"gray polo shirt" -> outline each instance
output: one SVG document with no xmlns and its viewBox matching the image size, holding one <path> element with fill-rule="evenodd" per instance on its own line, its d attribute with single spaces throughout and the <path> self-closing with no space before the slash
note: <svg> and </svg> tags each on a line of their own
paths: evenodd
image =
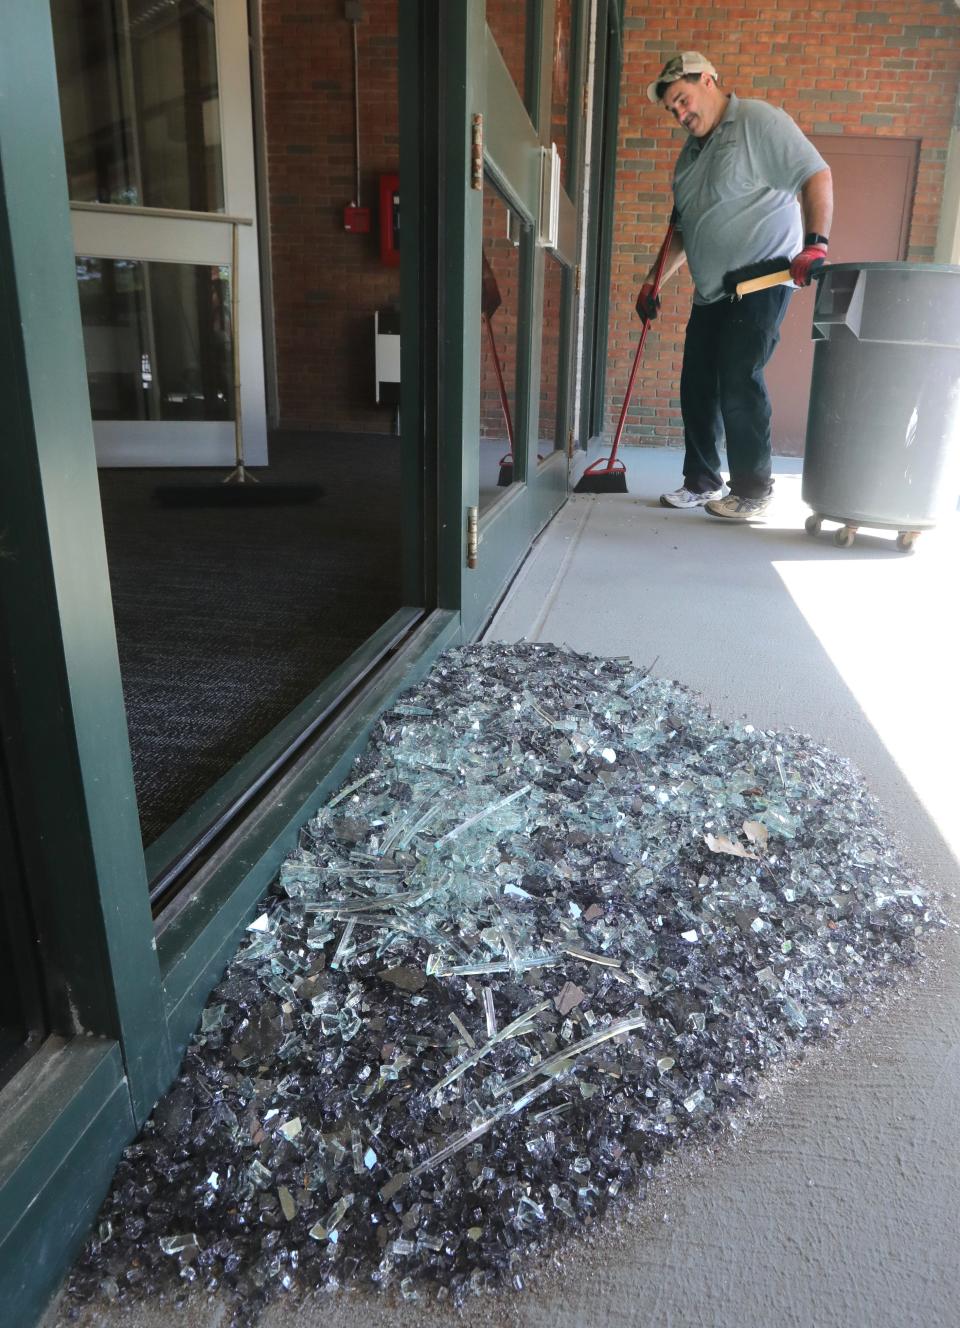
<svg viewBox="0 0 960 1328">
<path fill-rule="evenodd" d="M 779 256 L 792 257 L 802 249 L 803 225 L 797 195 L 807 179 L 827 166 L 825 161 L 786 112 L 760 100 L 742 100 L 732 93 L 724 116 L 705 140 L 690 136 L 679 155 L 674 174 L 673 187 L 687 259 L 696 288 L 694 303 L 712 303 L 724 297 L 723 279 L 725 272 Z"/>
</svg>

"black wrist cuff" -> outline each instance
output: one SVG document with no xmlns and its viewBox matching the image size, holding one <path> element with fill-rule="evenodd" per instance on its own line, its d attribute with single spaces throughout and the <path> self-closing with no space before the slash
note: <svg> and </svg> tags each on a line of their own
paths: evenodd
<svg viewBox="0 0 960 1328">
<path fill-rule="evenodd" d="M 815 245 L 821 245 L 828 246 L 829 242 L 829 237 L 813 232 L 808 232 L 804 237 L 804 247 Z"/>
</svg>

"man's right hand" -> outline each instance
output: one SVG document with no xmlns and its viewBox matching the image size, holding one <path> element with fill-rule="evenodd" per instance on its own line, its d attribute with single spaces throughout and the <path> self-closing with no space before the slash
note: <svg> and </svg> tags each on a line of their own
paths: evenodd
<svg viewBox="0 0 960 1328">
<path fill-rule="evenodd" d="M 660 297 L 654 294 L 654 287 L 652 282 L 645 282 L 641 288 L 636 303 L 636 311 L 645 322 L 654 320 L 657 316 L 660 308 Z"/>
</svg>

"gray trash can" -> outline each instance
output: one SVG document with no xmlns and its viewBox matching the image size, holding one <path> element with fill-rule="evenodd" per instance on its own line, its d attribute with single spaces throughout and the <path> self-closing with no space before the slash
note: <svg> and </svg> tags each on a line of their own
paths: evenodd
<svg viewBox="0 0 960 1328">
<path fill-rule="evenodd" d="M 897 546 L 905 551 L 955 503 L 960 489 L 960 266 L 878 263 L 828 265 L 819 281 L 813 318 L 815 352 L 802 481 L 802 498 L 814 511 L 805 524 L 809 533 L 818 534 L 823 518 L 842 523 L 834 542 L 848 547 L 860 525 L 898 530 Z"/>
</svg>

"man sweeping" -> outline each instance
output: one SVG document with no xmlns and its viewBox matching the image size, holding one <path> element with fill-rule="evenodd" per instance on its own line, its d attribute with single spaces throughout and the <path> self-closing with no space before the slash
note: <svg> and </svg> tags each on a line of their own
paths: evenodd
<svg viewBox="0 0 960 1328">
<path fill-rule="evenodd" d="M 660 497 L 663 505 L 676 508 L 704 507 L 710 515 L 732 521 L 749 521 L 763 515 L 772 494 L 770 408 L 763 371 L 779 339 L 779 331 L 793 288 L 808 285 L 812 273 L 826 258 L 833 205 L 831 169 L 788 114 L 766 103 L 722 92 L 716 69 L 700 52 L 690 51 L 671 57 L 647 90 L 650 101 L 662 105 L 689 134 L 674 168 L 673 191 L 679 221 L 667 255 L 662 281 L 688 262 L 695 285 L 694 303 L 686 332 L 680 390 L 685 443 L 682 487 Z M 725 274 L 782 256 L 788 260 L 791 281 L 733 300 L 724 291 Z M 645 321 L 655 319 L 659 305 L 652 267 L 637 298 L 637 311 Z M 724 497 L 718 447 L 725 433 L 730 476 L 729 493 Z"/>
</svg>

